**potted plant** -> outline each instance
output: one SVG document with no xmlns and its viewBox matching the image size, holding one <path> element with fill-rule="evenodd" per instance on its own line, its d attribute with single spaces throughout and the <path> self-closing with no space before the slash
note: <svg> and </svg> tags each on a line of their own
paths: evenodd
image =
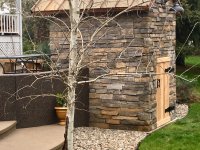
<svg viewBox="0 0 200 150">
<path fill-rule="evenodd" d="M 67 110 L 66 101 L 63 94 L 59 93 L 57 93 L 56 96 L 56 105 L 55 109 L 58 120 L 59 118 L 59 123 L 57 124 L 61 125 L 65 125 L 66 123 L 66 116 Z"/>
</svg>

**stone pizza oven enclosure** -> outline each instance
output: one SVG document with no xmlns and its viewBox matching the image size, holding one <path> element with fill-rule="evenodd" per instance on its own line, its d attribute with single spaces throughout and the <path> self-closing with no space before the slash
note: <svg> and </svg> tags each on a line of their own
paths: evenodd
<svg viewBox="0 0 200 150">
<path fill-rule="evenodd" d="M 90 126 L 105 128 L 144 130 L 149 131 L 169 121 L 170 117 L 169 111 L 172 109 L 176 99 L 176 85 L 174 76 L 175 68 L 175 38 L 176 16 L 174 12 L 168 10 L 173 6 L 173 2 L 169 1 L 163 5 L 159 4 L 152 0 L 137 0 L 131 6 L 132 9 L 120 15 L 112 21 L 107 24 L 94 38 L 94 43 L 90 46 L 87 57 L 87 62 L 93 62 L 88 66 L 90 71 L 90 79 L 93 79 L 100 75 L 108 73 L 112 75 L 102 77 L 95 82 L 90 84 L 89 102 L 90 122 Z M 80 23 L 80 29 L 85 43 L 87 43 L 92 34 L 100 25 L 98 21 L 107 15 L 112 16 L 125 9 L 130 6 L 127 2 L 121 1 L 114 4 L 108 0 L 108 5 L 100 3 L 87 13 L 99 18 L 99 20 L 89 19 L 84 22 Z M 52 52 L 59 52 L 59 62 L 63 68 L 67 66 L 67 59 L 66 55 L 69 51 L 69 44 L 64 35 L 69 35 L 62 32 L 65 27 L 61 24 L 62 28 L 58 28 L 56 24 L 50 25 L 50 40 Z M 66 6 L 65 10 L 68 10 L 67 0 L 55 4 L 53 0 L 39 0 L 32 10 L 37 14 L 37 12 L 45 14 L 56 14 L 60 19 L 69 24 L 69 19 L 61 8 Z"/>
</svg>

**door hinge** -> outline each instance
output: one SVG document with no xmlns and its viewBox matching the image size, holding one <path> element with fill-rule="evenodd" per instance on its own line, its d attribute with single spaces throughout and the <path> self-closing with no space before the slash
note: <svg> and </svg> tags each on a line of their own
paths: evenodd
<svg viewBox="0 0 200 150">
<path fill-rule="evenodd" d="M 160 88 L 160 79 L 157 79 L 157 88 Z"/>
<path fill-rule="evenodd" d="M 173 105 L 174 106 L 169 106 L 169 107 L 165 109 L 165 114 L 166 112 L 170 112 L 174 110 L 175 110 L 175 106 Z"/>
</svg>

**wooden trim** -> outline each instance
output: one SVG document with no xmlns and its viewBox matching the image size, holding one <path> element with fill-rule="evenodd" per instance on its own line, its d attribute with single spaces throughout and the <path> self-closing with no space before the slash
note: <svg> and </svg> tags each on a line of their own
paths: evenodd
<svg viewBox="0 0 200 150">
<path fill-rule="evenodd" d="M 157 127 L 158 127 L 167 123 L 171 120 L 170 116 L 169 116 L 165 118 L 160 121 L 157 122 Z"/>
<path fill-rule="evenodd" d="M 88 10 L 88 9 L 83 10 L 83 9 L 80 10 L 81 12 L 87 10 L 87 13 L 91 13 L 91 15 L 93 15 L 97 13 L 106 13 L 108 12 L 112 14 L 113 13 L 120 13 L 118 12 L 125 10 L 123 9 L 127 9 L 124 7 L 121 7 L 117 8 L 92 8 Z M 69 12 L 69 10 L 48 10 L 44 11 L 33 11 L 31 12 L 35 15 L 41 15 L 41 14 L 46 16 L 48 15 L 57 14 L 55 15 L 59 14 L 63 14 L 66 15 L 66 12 Z M 140 11 L 145 12 L 149 11 L 149 7 L 147 6 L 139 6 L 132 8 L 126 12 L 135 12 Z M 101 14 L 100 14 L 98 15 L 103 15 Z"/>
<path fill-rule="evenodd" d="M 133 0 L 126 4 L 122 3 L 124 5 L 121 5 L 119 0 L 114 0 L 111 2 L 105 0 L 95 1 L 94 2 L 94 3 L 98 2 L 97 5 L 93 6 L 89 0 L 83 2 L 85 3 L 84 8 L 83 7 L 82 3 L 80 9 L 81 10 L 87 10 L 87 7 L 85 6 L 90 6 L 91 4 L 91 8 L 90 8 L 92 12 L 94 11 L 95 13 L 99 11 L 96 10 L 106 9 L 105 10 L 121 9 L 123 10 L 130 7 L 131 10 L 149 10 L 150 6 L 151 7 L 155 0 L 136 0 L 138 1 Z M 46 0 L 38 0 L 35 4 L 31 9 L 31 10 L 34 14 L 36 13 L 40 13 L 45 14 L 51 12 L 55 12 L 57 13 L 61 11 L 61 10 L 65 11 L 69 11 L 69 6 L 64 6 L 64 8 L 62 9 L 60 9 L 67 0 L 62 0 L 62 2 L 58 4 L 59 6 L 55 8 L 55 7 L 50 8 L 48 9 L 49 6 L 54 4 L 56 3 L 52 3 L 52 0 L 44 1 Z M 46 4 L 46 6 L 44 7 L 42 6 Z M 106 6 L 105 4 L 106 2 Z M 118 6 L 119 5 L 121 6 Z"/>
<path fill-rule="evenodd" d="M 161 58 L 157 58 L 157 63 L 167 62 L 171 61 L 171 58 L 169 57 L 159 57 Z"/>
</svg>

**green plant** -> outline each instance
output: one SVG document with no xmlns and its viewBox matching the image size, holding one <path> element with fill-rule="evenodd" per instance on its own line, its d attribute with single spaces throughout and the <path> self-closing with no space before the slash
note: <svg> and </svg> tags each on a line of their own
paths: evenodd
<svg viewBox="0 0 200 150">
<path fill-rule="evenodd" d="M 51 53 L 50 48 L 48 42 L 49 41 L 45 41 L 41 43 L 39 43 L 37 47 L 39 47 L 37 49 L 41 52 L 45 54 L 50 54 Z"/>
<path fill-rule="evenodd" d="M 177 87 L 177 102 L 181 103 L 185 103 L 186 101 L 186 103 L 190 101 L 191 100 L 193 88 L 196 86 L 196 81 L 192 82 L 189 82 L 179 78 L 178 77 L 176 81 L 177 85 L 176 83 Z M 185 78 L 188 78 L 186 75 Z"/>
<path fill-rule="evenodd" d="M 57 93 L 56 96 L 56 102 L 57 106 L 62 107 L 66 107 L 66 100 L 63 94 L 61 93 Z"/>
<path fill-rule="evenodd" d="M 194 55 L 192 56 L 187 56 L 185 60 L 186 65 L 191 66 L 195 66 L 200 67 L 200 60 L 199 62 L 200 58 L 197 54 L 196 56 Z M 199 71 L 199 68 L 198 69 Z"/>
</svg>

